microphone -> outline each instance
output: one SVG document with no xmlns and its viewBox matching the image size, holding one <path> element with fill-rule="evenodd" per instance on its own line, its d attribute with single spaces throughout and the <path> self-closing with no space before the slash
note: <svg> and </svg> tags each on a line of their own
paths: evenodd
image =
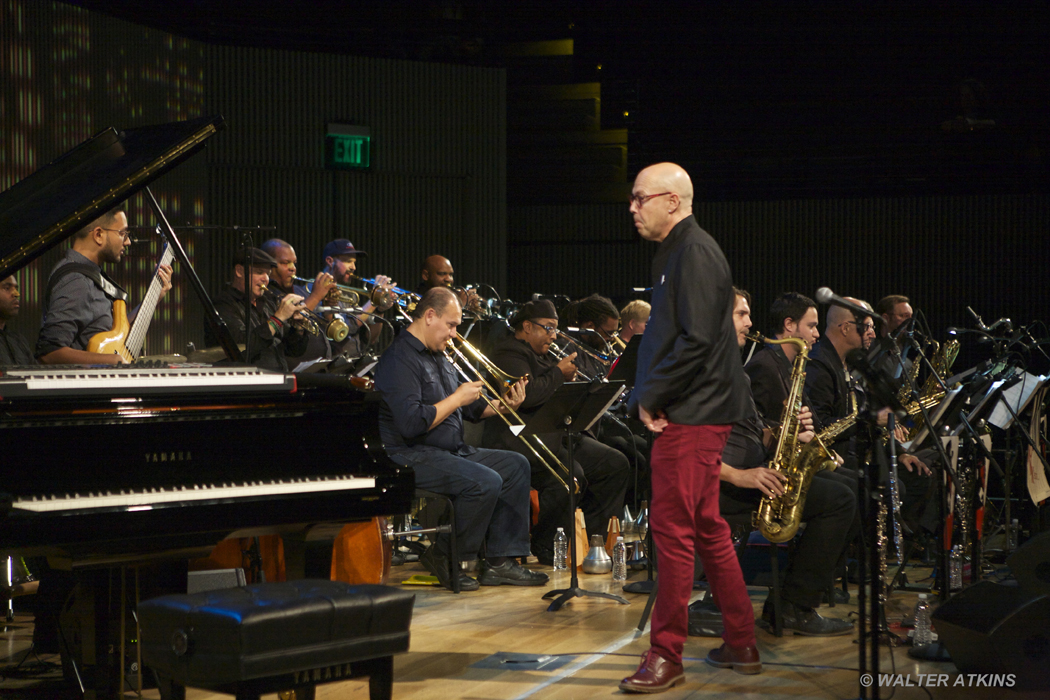
<svg viewBox="0 0 1050 700">
<path fill-rule="evenodd" d="M 589 328 L 581 328 L 569 326 L 563 329 L 568 332 L 574 333 L 587 334 L 598 334 L 596 330 Z"/>
<path fill-rule="evenodd" d="M 836 305 L 849 310 L 855 314 L 864 317 L 873 317 L 873 313 L 859 304 L 849 301 L 837 295 L 829 287 L 821 287 L 816 291 L 815 298 L 819 303 Z"/>
<path fill-rule="evenodd" d="M 902 323 L 890 334 L 893 339 L 897 340 L 902 337 L 911 338 L 914 336 L 914 317 L 912 317 Z"/>
<path fill-rule="evenodd" d="M 634 293 L 647 293 L 652 291 L 653 287 L 632 287 L 631 290 Z"/>
<path fill-rule="evenodd" d="M 1001 326 L 1005 328 L 1004 333 L 1007 334 L 1011 334 L 1013 330 L 1012 322 L 1010 318 L 1000 318 L 985 330 L 990 333 Z"/>
<path fill-rule="evenodd" d="M 977 325 L 977 329 L 984 332 L 988 332 L 988 328 L 983 321 L 980 315 L 975 312 L 969 305 L 967 308 L 968 312 L 972 315 L 975 320 Z"/>
</svg>

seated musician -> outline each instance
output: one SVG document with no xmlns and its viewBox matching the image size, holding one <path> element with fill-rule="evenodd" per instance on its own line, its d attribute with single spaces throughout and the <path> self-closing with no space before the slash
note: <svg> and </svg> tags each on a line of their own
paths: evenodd
<svg viewBox="0 0 1050 700">
<path fill-rule="evenodd" d="M 558 361 L 548 354 L 558 323 L 558 314 L 549 300 L 527 302 L 511 320 L 514 332 L 497 342 L 491 360 L 511 376 L 530 376 L 519 414 L 525 420 L 539 410 L 565 381 L 572 380 L 577 371 L 573 361 L 579 357 L 572 354 Z M 588 533 L 605 535 L 610 517 L 622 511 L 630 473 L 630 464 L 623 454 L 587 435 L 580 435 L 574 449 L 574 472 L 581 488 L 577 504 L 583 511 Z M 558 527 L 573 532 L 567 491 L 524 444 L 510 433 L 505 424 L 489 421 L 485 425 L 483 445 L 517 451 L 529 459 L 532 472 L 532 485 L 539 493 L 539 521 L 532 531 L 532 551 L 543 564 L 553 562 L 553 540 Z M 568 464 L 568 451 L 561 434 L 539 436 L 563 464 Z"/>
<path fill-rule="evenodd" d="M 481 585 L 543 585 L 548 575 L 524 569 L 515 559 L 529 554 L 529 462 L 516 453 L 467 446 L 463 439 L 463 418 L 474 421 L 495 415 L 495 410 L 482 399 L 482 382 L 465 382 L 442 353 L 463 317 L 459 301 L 451 290 L 439 287 L 426 292 L 413 311 L 414 321 L 398 335 L 380 359 L 375 372 L 375 387 L 382 399 L 379 415 L 380 433 L 387 452 L 395 462 L 414 468 L 416 486 L 454 498 L 456 540 L 461 559 L 472 560 L 485 548 L 477 581 L 460 571 L 460 590 L 476 590 Z M 453 586 L 448 574 L 448 536 L 442 536 L 419 559 L 447 589 Z M 500 401 L 504 405 L 517 408 L 524 396 L 524 380 L 513 386 Z"/>
<path fill-rule="evenodd" d="M 574 306 L 574 325 L 583 331 L 574 335 L 580 346 L 576 361 L 579 372 L 590 379 L 603 377 L 607 374 L 611 360 L 607 362 L 601 358 L 611 356 L 612 340 L 620 325 L 619 312 L 608 298 L 595 294 L 579 300 Z"/>
<path fill-rule="evenodd" d="M 102 263 L 119 263 L 130 240 L 127 216 L 122 205 L 118 205 L 74 234 L 73 245 L 52 270 L 45 296 L 45 311 L 34 354 L 42 364 L 118 364 L 124 361 L 120 355 L 89 352 L 87 348 L 93 336 L 111 331 L 114 326 L 113 301 L 127 299 L 124 291 L 111 280 L 101 268 Z M 162 281 L 161 298 L 171 289 L 171 266 L 161 265 L 157 275 Z M 127 315 L 129 323 L 133 321 L 137 313 L 137 308 Z"/>
<path fill-rule="evenodd" d="M 18 280 L 12 275 L 0 281 L 0 366 L 9 365 L 30 365 L 36 363 L 31 347 L 26 339 L 9 325 L 19 313 L 20 307 L 20 294 Z"/>
<path fill-rule="evenodd" d="M 776 426 L 788 395 L 793 363 L 798 352 L 796 345 L 767 343 L 756 352 L 744 368 L 751 381 L 752 395 L 759 412 L 769 426 Z M 777 297 L 770 308 L 768 334 L 774 339 L 795 338 L 803 340 L 811 351 L 820 336 L 818 313 L 815 303 L 807 296 L 794 292 L 788 292 Z"/>
<path fill-rule="evenodd" d="M 270 269 L 276 266 L 276 262 L 269 254 L 257 248 L 237 252 L 232 265 L 233 277 L 226 287 L 213 300 L 216 308 L 230 330 L 235 342 L 242 344 L 251 337 L 245 361 L 264 369 L 287 372 L 289 368 L 288 358 L 300 358 L 306 350 L 308 341 L 305 332 L 295 326 L 294 318 L 301 307 L 303 299 L 299 294 L 287 294 L 277 300 L 267 293 Z M 245 298 L 246 278 L 250 302 L 250 333 L 246 332 L 245 315 Z M 210 325 L 205 324 L 205 343 L 210 346 L 219 345 L 218 340 L 213 337 Z M 245 276 L 244 263 L 247 254 L 250 264 L 249 274 Z"/>
<path fill-rule="evenodd" d="M 270 254 L 278 264 L 269 270 L 269 289 L 279 298 L 287 294 L 293 293 L 303 297 L 303 306 L 312 311 L 322 304 L 335 283 L 332 275 L 323 271 L 318 274 L 310 288 L 295 283 L 297 258 L 294 248 L 285 241 L 276 238 L 265 241 L 260 248 Z M 367 325 L 360 325 L 356 321 L 352 324 L 359 332 L 349 334 L 341 341 L 335 341 L 326 337 L 323 325 L 317 335 L 308 334 L 308 343 L 306 351 L 296 360 L 300 362 L 317 359 L 330 359 L 343 354 L 353 357 L 359 357 L 368 340 Z"/>
<path fill-rule="evenodd" d="M 454 288 L 454 270 L 449 259 L 441 255 L 431 255 L 425 259 L 421 269 L 421 279 L 415 291 L 421 295 L 433 287 L 441 287 Z M 465 312 L 476 314 L 480 308 L 480 298 L 475 289 L 455 289 L 456 293 Z"/>
<path fill-rule="evenodd" d="M 849 633 L 854 628 L 850 621 L 822 617 L 816 610 L 831 581 L 836 563 L 849 540 L 848 532 L 856 514 L 857 504 L 849 487 L 831 480 L 814 479 L 811 483 L 800 518 L 806 526 L 796 548 L 791 552 L 781 588 L 781 606 L 784 628 L 806 636 L 831 636 Z M 747 418 L 734 424 L 723 453 L 719 504 L 723 516 L 755 512 L 763 497 L 783 496 L 787 477 L 782 473 L 764 466 L 773 455 L 777 440 L 764 423 L 753 401 Z M 747 332 L 751 326 L 748 294 L 736 289 L 736 299 L 733 316 L 740 346 L 744 348 Z M 797 415 L 802 429 L 797 438 L 807 444 L 814 436 L 809 409 L 803 406 Z M 773 602 L 770 596 L 763 607 L 762 619 L 773 625 Z"/>
<path fill-rule="evenodd" d="M 647 302 L 640 300 L 632 300 L 619 312 L 621 326 L 619 336 L 625 346 L 634 336 L 643 334 L 651 311 L 651 305 Z"/>
<path fill-rule="evenodd" d="M 853 312 L 838 306 L 831 306 L 827 313 L 824 337 L 815 344 L 809 356 L 805 388 L 807 399 L 813 413 L 815 428 L 819 432 L 851 413 L 852 403 L 851 396 L 855 390 L 850 373 L 845 364 L 846 355 L 850 350 L 862 348 L 865 336 L 873 323 L 870 317 L 855 317 Z M 828 446 L 844 459 L 844 465 L 840 469 L 853 475 L 857 474 L 857 458 L 855 454 L 854 438 L 856 425 L 840 434 L 833 444 Z M 861 304 L 860 300 L 846 298 L 856 304 Z"/>
<path fill-rule="evenodd" d="M 779 431 L 780 421 L 791 384 L 793 366 L 799 351 L 796 345 L 767 343 L 757 351 L 745 367 L 751 386 L 751 393 L 759 415 L 766 426 Z M 807 296 L 794 292 L 788 292 L 777 297 L 769 309 L 769 330 L 776 339 L 797 338 L 804 341 L 811 352 L 820 337 L 818 312 L 815 303 Z M 856 501 L 857 481 L 851 474 L 825 470 L 816 474 L 815 479 L 835 482 L 849 489 L 849 500 Z M 852 542 L 861 527 L 859 512 L 854 508 L 854 518 L 849 524 L 847 542 Z M 839 552 L 837 568 L 846 569 L 846 553 L 844 548 Z M 836 588 L 836 603 L 848 602 L 849 594 Z M 737 298 L 750 306 L 750 299 L 746 296 Z"/>
<path fill-rule="evenodd" d="M 931 533 L 936 529 L 939 519 L 931 468 L 939 459 L 936 449 L 931 445 L 922 450 L 913 446 L 914 453 L 905 453 L 899 448 L 899 463 L 906 468 L 898 474 L 902 484 L 902 515 L 909 528 L 914 531 L 919 526 Z M 909 298 L 899 294 L 891 294 L 880 299 L 875 308 L 879 323 L 879 343 L 883 351 L 872 362 L 901 387 L 905 384 L 909 385 L 903 392 L 909 392 L 910 385 L 905 375 L 913 374 L 913 360 L 908 357 L 909 346 L 899 334 L 908 330 L 914 312 Z M 897 439 L 904 440 L 906 431 L 899 429 Z"/>
<path fill-rule="evenodd" d="M 375 289 L 368 299 L 364 301 L 357 313 L 344 315 L 351 328 L 350 335 L 356 337 L 359 331 L 368 328 L 367 340 L 363 334 L 360 339 L 365 343 L 357 348 L 359 355 L 363 353 L 364 347 L 379 340 L 383 327 L 377 317 L 392 307 L 397 297 L 392 290 L 393 284 L 389 278 L 383 275 L 377 275 L 375 279 Z M 337 285 L 359 288 L 356 276 L 358 258 L 367 257 L 367 253 L 356 249 L 348 239 L 336 239 L 327 243 L 323 251 L 324 272 L 330 274 Z M 336 301 L 327 305 L 350 309 L 349 305 Z"/>
</svg>

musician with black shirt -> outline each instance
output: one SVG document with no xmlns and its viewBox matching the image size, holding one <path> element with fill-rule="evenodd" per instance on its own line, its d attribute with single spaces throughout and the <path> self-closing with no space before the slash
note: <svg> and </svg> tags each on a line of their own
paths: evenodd
<svg viewBox="0 0 1050 700">
<path fill-rule="evenodd" d="M 303 307 L 312 311 L 318 308 L 335 286 L 334 276 L 324 271 L 318 273 L 311 287 L 295 284 L 297 258 L 294 248 L 288 243 L 280 239 L 269 239 L 262 244 L 261 249 L 270 254 L 278 264 L 270 269 L 268 288 L 277 299 L 293 293 L 303 297 Z M 330 360 L 343 354 L 359 358 L 363 349 L 368 343 L 369 336 L 367 324 L 359 324 L 356 319 L 347 324 L 353 331 L 339 342 L 326 337 L 324 325 L 319 323 L 319 334 L 308 334 L 306 351 L 296 359 L 298 363 L 318 359 Z"/>
<path fill-rule="evenodd" d="M 126 293 L 108 277 L 101 267 L 101 263 L 119 263 L 131 239 L 127 217 L 122 205 L 118 205 L 76 233 L 71 248 L 52 270 L 49 281 L 44 318 L 34 353 L 42 364 L 118 364 L 124 362 L 122 356 L 114 353 L 104 354 L 86 351 L 94 335 L 111 331 L 114 327 L 113 304 L 114 300 L 126 300 Z M 171 288 L 172 267 L 161 264 L 157 273 L 163 284 L 160 291 L 161 299 Z M 134 321 L 138 308 L 127 315 L 129 323 Z"/>
<path fill-rule="evenodd" d="M 7 365 L 24 365 L 35 364 L 35 360 L 27 340 L 15 330 L 8 327 L 8 323 L 16 317 L 20 309 L 20 295 L 18 282 L 13 274 L 5 279 L 0 280 L 0 366 Z"/>
<path fill-rule="evenodd" d="M 752 395 L 759 412 L 770 427 L 777 425 L 788 394 L 792 367 L 798 350 L 793 343 L 779 344 L 767 343 L 757 350 L 745 367 L 751 383 Z M 812 299 L 796 292 L 788 292 L 777 297 L 770 308 L 768 333 L 774 339 L 795 338 L 802 339 L 810 350 L 820 337 L 817 308 Z"/>
<path fill-rule="evenodd" d="M 294 325 L 293 319 L 301 309 L 303 298 L 296 294 L 287 294 L 277 301 L 266 295 L 270 269 L 277 265 L 273 257 L 258 248 L 251 248 L 246 252 L 250 263 L 248 282 L 250 298 L 250 317 L 251 328 L 247 362 L 264 369 L 287 372 L 289 368 L 287 357 L 300 358 L 307 349 L 308 340 L 304 331 Z M 236 342 L 243 344 L 247 336 L 245 320 L 245 281 L 244 262 L 246 254 L 242 249 L 234 258 L 232 280 L 214 300 L 215 307 L 224 320 Z M 206 344 L 213 347 L 219 344 L 212 334 L 210 325 L 205 324 Z"/>
<path fill-rule="evenodd" d="M 813 478 L 800 516 L 806 527 L 788 562 L 781 589 L 783 625 L 785 629 L 807 636 L 834 636 L 848 633 L 854 628 L 851 622 L 823 617 L 815 611 L 831 581 L 836 563 L 849 541 L 849 534 L 857 509 L 857 500 L 848 486 L 829 479 Z M 776 441 L 752 401 L 748 415 L 734 424 L 722 455 L 719 508 L 723 515 L 749 513 L 759 507 L 762 497 L 782 497 L 787 479 L 783 473 L 765 467 Z M 746 292 L 737 290 L 733 317 L 739 345 L 743 347 L 746 341 L 745 335 L 750 328 L 750 308 Z M 798 417 L 803 430 L 797 439 L 806 444 L 813 438 L 809 409 L 803 406 Z M 773 599 L 767 599 L 763 609 L 763 619 L 772 626 Z"/>
<path fill-rule="evenodd" d="M 491 359 L 502 370 L 512 376 L 530 376 L 524 399 L 518 412 L 525 421 L 542 407 L 566 381 L 571 381 L 576 371 L 574 363 L 579 357 L 574 353 L 559 361 L 547 354 L 558 324 L 558 314 L 550 300 L 527 302 L 511 320 L 514 333 L 503 337 L 495 346 Z M 584 433 L 574 445 L 574 471 L 581 487 L 577 502 L 584 514 L 588 533 L 605 535 L 610 517 L 622 510 L 630 472 L 630 464 L 622 453 Z M 520 452 L 530 460 L 533 486 L 539 493 L 539 521 L 532 529 L 532 550 L 542 563 L 551 562 L 553 540 L 558 526 L 571 533 L 568 492 L 533 454 L 500 423 L 489 421 L 485 423 L 484 445 Z M 568 451 L 561 434 L 541 434 L 541 439 L 563 464 L 568 464 Z"/>
</svg>

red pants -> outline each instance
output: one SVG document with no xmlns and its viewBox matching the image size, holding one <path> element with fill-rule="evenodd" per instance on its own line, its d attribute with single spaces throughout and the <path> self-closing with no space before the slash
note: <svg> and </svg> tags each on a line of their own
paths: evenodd
<svg viewBox="0 0 1050 700">
<path fill-rule="evenodd" d="M 652 616 L 651 645 L 664 658 L 680 664 L 688 623 L 687 607 L 692 592 L 695 552 L 699 554 L 714 595 L 721 609 L 725 628 L 724 641 L 732 647 L 755 646 L 754 613 L 731 540 L 729 527 L 719 512 L 719 477 L 722 452 L 732 426 L 682 425 L 671 423 L 655 440 L 651 455 L 652 489 L 650 524 L 656 549 L 659 572 L 658 592 Z"/>
</svg>

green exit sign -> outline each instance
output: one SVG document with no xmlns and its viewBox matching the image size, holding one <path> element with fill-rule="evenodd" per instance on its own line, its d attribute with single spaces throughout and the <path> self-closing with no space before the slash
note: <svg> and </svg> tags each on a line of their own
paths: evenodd
<svg viewBox="0 0 1050 700">
<path fill-rule="evenodd" d="M 330 169 L 351 170 L 360 170 L 369 169 L 371 164 L 371 145 L 370 128 L 361 126 L 344 124 L 328 124 L 325 142 L 325 167 Z"/>
</svg>

